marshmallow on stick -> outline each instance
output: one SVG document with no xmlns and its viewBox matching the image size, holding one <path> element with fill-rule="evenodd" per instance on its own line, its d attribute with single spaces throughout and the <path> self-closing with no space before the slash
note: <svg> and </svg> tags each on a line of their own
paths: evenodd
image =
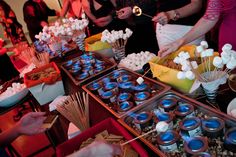
<svg viewBox="0 0 236 157">
<path fill-rule="evenodd" d="M 121 146 L 123 146 L 131 142 L 140 138 L 149 134 L 153 132 L 161 133 L 162 132 L 166 132 L 168 130 L 169 126 L 166 122 L 162 121 L 161 121 L 157 123 L 155 129 L 154 129 L 150 131 L 135 138 L 126 142 L 121 144 Z"/>
</svg>

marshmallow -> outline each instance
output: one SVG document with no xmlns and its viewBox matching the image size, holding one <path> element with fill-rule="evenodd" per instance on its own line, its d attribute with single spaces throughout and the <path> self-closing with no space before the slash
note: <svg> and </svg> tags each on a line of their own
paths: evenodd
<svg viewBox="0 0 236 157">
<path fill-rule="evenodd" d="M 223 53 L 224 51 L 228 51 L 232 49 L 232 45 L 230 44 L 225 44 L 222 48 Z"/>
<path fill-rule="evenodd" d="M 177 55 L 181 58 L 184 56 L 185 52 L 183 51 L 182 51 Z"/>
<path fill-rule="evenodd" d="M 223 55 L 221 56 L 223 63 L 223 64 L 227 64 L 227 62 L 229 62 L 231 57 L 227 55 Z"/>
<path fill-rule="evenodd" d="M 185 76 L 185 72 L 179 71 L 177 74 L 177 78 L 180 79 L 185 79 L 186 77 Z"/>
<path fill-rule="evenodd" d="M 11 87 L 8 87 L 4 92 L 0 94 L 0 101 L 12 96 L 17 93 L 21 91 L 27 87 L 23 84 L 17 83 L 12 83 Z"/>
<path fill-rule="evenodd" d="M 206 57 L 208 57 L 213 56 L 214 50 L 212 49 L 206 49 L 204 52 Z"/>
<path fill-rule="evenodd" d="M 191 70 L 191 66 L 190 68 L 189 64 L 184 64 L 183 66 L 182 64 L 181 70 L 186 72 L 187 71 Z"/>
<path fill-rule="evenodd" d="M 231 59 L 226 65 L 227 68 L 230 69 L 234 69 L 236 66 L 236 62 L 235 61 L 231 61 Z"/>
<path fill-rule="evenodd" d="M 190 80 L 193 80 L 195 77 L 194 73 L 192 71 L 188 71 L 185 73 L 185 77 Z"/>
<path fill-rule="evenodd" d="M 234 110 L 231 110 L 230 114 L 232 114 L 230 115 L 236 118 L 236 109 L 232 109 Z"/>
<path fill-rule="evenodd" d="M 196 52 L 198 53 L 202 53 L 200 52 L 204 51 L 203 45 L 202 47 L 201 45 L 196 47 Z"/>
<path fill-rule="evenodd" d="M 217 56 L 215 57 L 214 57 L 213 61 L 213 65 L 218 68 L 222 68 L 223 62 L 222 58 Z"/>
<path fill-rule="evenodd" d="M 167 122 L 161 121 L 157 123 L 155 128 L 157 132 L 166 132 L 168 130 L 169 126 L 169 124 L 165 123 Z"/>
<path fill-rule="evenodd" d="M 205 41 L 201 41 L 200 45 L 205 49 L 209 48 L 208 47 L 208 43 Z"/>
<path fill-rule="evenodd" d="M 139 77 L 136 81 L 138 84 L 142 84 L 144 81 L 143 77 Z"/>
</svg>

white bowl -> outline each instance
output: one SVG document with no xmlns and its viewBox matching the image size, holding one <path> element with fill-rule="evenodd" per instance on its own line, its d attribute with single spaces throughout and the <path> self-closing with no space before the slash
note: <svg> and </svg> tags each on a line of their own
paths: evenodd
<svg viewBox="0 0 236 157">
<path fill-rule="evenodd" d="M 23 89 L 19 92 L 3 100 L 0 100 L 0 107 L 9 107 L 14 105 L 18 102 L 28 94 L 28 90 L 29 89 L 25 88 Z"/>
<path fill-rule="evenodd" d="M 236 98 L 234 98 L 229 104 L 227 108 L 227 114 L 236 118 L 236 114 L 234 117 L 231 112 L 231 111 L 235 109 L 236 109 Z"/>
</svg>

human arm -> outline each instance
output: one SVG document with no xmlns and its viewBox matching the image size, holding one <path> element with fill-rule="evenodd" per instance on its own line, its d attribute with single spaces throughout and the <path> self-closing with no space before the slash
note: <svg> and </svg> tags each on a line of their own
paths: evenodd
<svg viewBox="0 0 236 157">
<path fill-rule="evenodd" d="M 65 17 L 65 16 L 69 9 L 70 0 L 64 0 L 63 6 L 60 14 L 61 17 Z"/>
<path fill-rule="evenodd" d="M 177 40 L 176 41 L 166 45 L 158 52 L 158 56 L 163 57 L 164 57 L 169 54 L 175 51 L 180 47 L 183 45 L 187 44 L 192 41 L 203 35 L 213 28 L 217 22 L 219 20 L 217 19 L 213 20 L 209 20 L 204 18 L 201 18 L 189 32 L 181 38 Z"/>
<path fill-rule="evenodd" d="M 219 19 L 220 15 L 221 8 L 222 6 L 219 0 L 209 0 L 207 9 L 204 15 L 195 25 L 188 33 L 181 38 L 176 41 L 169 44 L 163 47 L 158 53 L 159 57 L 163 57 L 175 51 L 181 46 L 190 42 L 203 35 L 213 28 Z"/>
<path fill-rule="evenodd" d="M 44 132 L 46 128 L 42 128 L 43 121 L 47 118 L 43 116 L 46 114 L 43 112 L 31 112 L 22 117 L 20 121 L 16 123 L 16 125 L 9 129 L 5 131 L 0 134 L 0 147 L 4 146 L 11 143 L 13 141 L 18 137 L 21 135 L 33 135 Z"/>
<path fill-rule="evenodd" d="M 167 24 L 170 20 L 178 20 L 180 18 L 184 18 L 196 13 L 197 13 L 201 10 L 202 6 L 202 0 L 191 0 L 191 3 L 188 4 L 180 8 L 163 12 L 158 13 L 152 20 L 153 21 L 157 22 L 163 25 Z"/>
<path fill-rule="evenodd" d="M 90 9 L 90 5 L 88 0 L 82 0 L 82 6 L 85 12 L 89 19 L 93 21 L 97 19 L 96 18 L 92 13 Z"/>
<path fill-rule="evenodd" d="M 113 157 L 115 155 L 121 155 L 121 150 L 120 146 L 116 145 L 108 144 L 102 141 L 95 141 L 89 145 L 88 146 L 83 148 L 77 152 L 74 153 L 68 156 L 69 157 L 87 157 L 91 156 L 104 157 Z"/>
</svg>

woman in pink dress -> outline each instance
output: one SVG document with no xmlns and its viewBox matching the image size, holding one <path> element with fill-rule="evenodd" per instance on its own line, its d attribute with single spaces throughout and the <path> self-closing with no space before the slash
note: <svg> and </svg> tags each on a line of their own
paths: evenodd
<svg viewBox="0 0 236 157">
<path fill-rule="evenodd" d="M 207 9 L 204 15 L 187 34 L 183 37 L 163 47 L 158 53 L 159 57 L 163 57 L 175 51 L 181 46 L 187 44 L 202 35 L 206 33 L 214 27 L 217 22 L 220 22 L 220 26 L 218 51 L 221 52 L 221 49 L 224 44 L 229 43 L 233 46 L 233 49 L 236 49 L 236 33 L 235 29 L 236 25 L 236 0 L 208 0 L 208 4 Z"/>
</svg>

